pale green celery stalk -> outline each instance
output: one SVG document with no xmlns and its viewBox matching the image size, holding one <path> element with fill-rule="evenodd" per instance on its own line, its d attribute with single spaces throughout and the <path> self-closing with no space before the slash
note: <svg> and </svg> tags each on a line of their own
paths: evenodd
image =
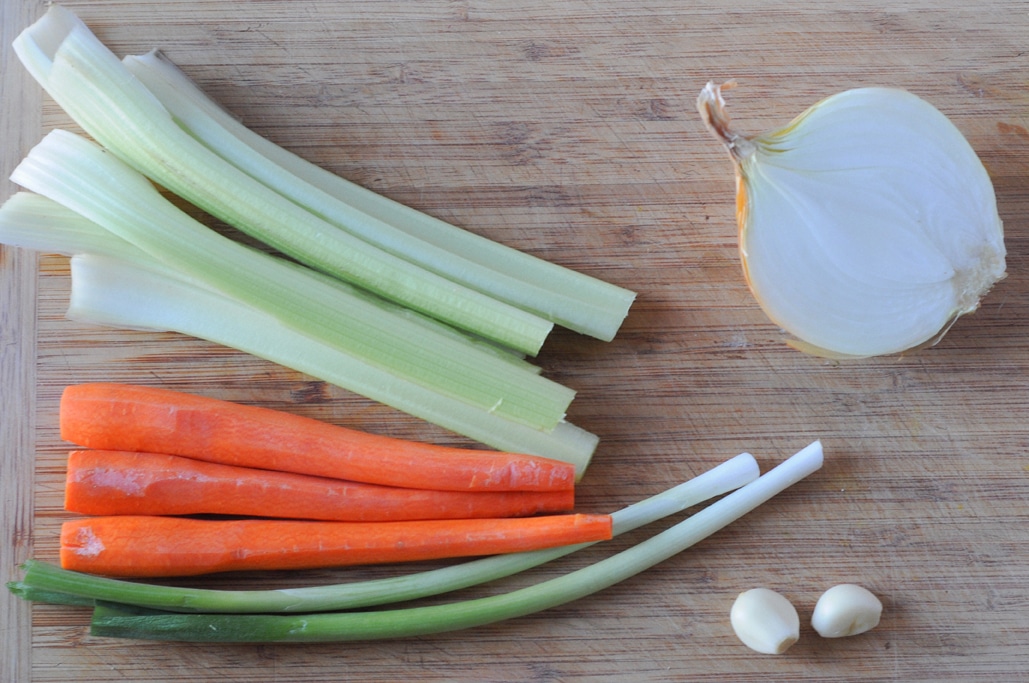
<svg viewBox="0 0 1029 683">
<path fill-rule="evenodd" d="M 411 600 L 444 593 L 503 578 L 560 558 L 593 544 L 581 544 L 536 551 L 493 556 L 432 570 L 387 578 L 333 585 L 271 590 L 220 590 L 154 585 L 95 576 L 69 571 L 46 563 L 31 561 L 24 566 L 25 574 L 21 581 L 8 584 L 10 591 L 26 599 L 64 604 L 80 604 L 95 600 L 188 613 L 260 613 L 283 612 L 304 613 L 353 609 Z M 750 483 L 759 476 L 758 465 L 752 456 L 745 452 L 688 481 L 612 514 L 613 534 L 617 536 L 681 511 Z"/>
<path fill-rule="evenodd" d="M 74 278 L 69 316 L 87 322 L 140 329 L 173 330 L 232 346 L 340 386 L 505 451 L 530 452 L 572 462 L 581 478 L 597 444 L 596 436 L 565 422 L 550 432 L 534 430 L 491 413 L 439 395 L 416 384 L 399 379 L 336 348 L 304 336 L 268 316 L 165 267 L 129 243 L 47 197 L 19 191 L 0 206 L 0 243 L 54 253 L 92 255 L 73 260 Z M 440 327 L 447 336 L 459 333 L 403 308 L 399 314 L 430 332 Z M 502 350 L 487 346 L 484 350 L 507 362 L 529 365 Z M 346 284 L 326 279 L 327 284 L 346 296 Z M 284 267 L 301 268 L 285 262 Z"/>
<path fill-rule="evenodd" d="M 154 95 L 110 52 L 72 11 L 54 4 L 43 17 L 16 37 L 13 48 L 27 69 L 61 107 L 95 140 L 157 183 L 213 215 L 303 263 L 477 335 L 531 355 L 536 355 L 553 326 L 552 322 L 429 272 L 341 230 L 269 188 L 218 156 L 179 127 Z"/>
<path fill-rule="evenodd" d="M 211 100 L 184 72 L 155 50 L 149 54 L 124 57 L 123 62 L 165 106 L 181 127 L 229 162 L 329 222 L 385 250 L 447 278 L 538 315 L 570 329 L 607 341 L 614 337 L 635 297 L 635 293 L 489 240 L 395 202 L 318 167 L 253 132 Z"/>
<path fill-rule="evenodd" d="M 0 208 L 0 243 L 48 253 L 56 253 L 72 256 L 78 254 L 92 254 L 116 257 L 131 263 L 144 261 L 150 269 L 163 266 L 141 250 L 93 222 L 44 196 L 23 191 L 13 194 Z M 406 308 L 394 307 L 394 312 L 437 333 L 445 334 L 461 342 L 473 343 L 500 359 L 512 362 L 534 374 L 542 372 L 540 367 L 525 361 L 523 357 L 514 352 L 485 341 L 468 337 L 459 331 L 433 319 Z M 339 288 L 342 297 L 357 296 L 373 296 L 317 271 L 306 270 L 308 276 L 321 278 L 328 286 Z M 170 275 L 190 280 L 172 269 L 166 269 Z M 303 268 L 288 261 L 281 262 L 289 267 Z M 193 284 L 204 286 L 201 282 L 193 280 Z"/>
<path fill-rule="evenodd" d="M 550 431 L 538 430 L 441 394 L 404 379 L 322 341 L 282 324 L 279 320 L 240 301 L 157 270 L 149 270 L 144 262 L 129 263 L 96 255 L 78 255 L 72 258 L 72 293 L 67 316 L 71 319 L 109 326 L 174 331 L 235 348 L 345 388 L 500 450 L 536 454 L 573 463 L 580 479 L 597 445 L 597 436 L 563 421 Z"/>
<path fill-rule="evenodd" d="M 91 253 L 131 260 L 149 257 L 133 245 L 67 208 L 42 195 L 21 191 L 8 198 L 0 208 L 0 243 L 46 253 L 56 253 L 70 256 L 81 253 Z"/>
<path fill-rule="evenodd" d="M 574 391 L 471 344 L 460 341 L 452 335 L 435 333 L 405 316 L 395 314 L 396 306 L 361 293 L 345 297 L 345 288 L 327 285 L 322 277 L 234 241 L 201 224 L 160 195 L 147 179 L 95 144 L 68 131 L 54 130 L 32 149 L 11 176 L 13 181 L 53 200 L 82 215 L 141 249 L 159 262 L 276 317 L 281 323 L 339 347 L 402 378 L 536 429 L 552 430 L 563 418 Z"/>
<path fill-rule="evenodd" d="M 157 612 L 141 615 L 133 613 L 133 609 L 98 604 L 91 623 L 91 635 L 156 640 L 206 642 L 327 642 L 400 638 L 460 630 L 531 614 L 583 598 L 638 574 L 703 540 L 822 467 L 822 444 L 815 442 L 755 481 L 731 493 L 683 521 L 637 545 L 582 569 L 521 589 L 488 597 L 428 606 L 355 612 L 336 612 L 298 615 L 196 614 Z"/>
</svg>

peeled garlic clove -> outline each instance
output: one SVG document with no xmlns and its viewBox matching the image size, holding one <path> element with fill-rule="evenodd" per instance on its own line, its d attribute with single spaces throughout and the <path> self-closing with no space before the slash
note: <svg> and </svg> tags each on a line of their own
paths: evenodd
<svg viewBox="0 0 1029 683">
<path fill-rule="evenodd" d="M 730 623 L 737 636 L 745 645 L 758 652 L 766 654 L 782 654 L 799 639 L 799 616 L 793 605 L 783 595 L 766 588 L 756 588 L 744 592 L 738 595 L 730 611 Z"/>
<path fill-rule="evenodd" d="M 815 631 L 825 638 L 835 638 L 855 635 L 866 632 L 879 624 L 882 611 L 881 601 L 872 593 L 863 587 L 853 584 L 840 584 L 829 589 L 819 598 L 813 611 L 811 623 Z"/>
<path fill-rule="evenodd" d="M 975 152 L 954 125 L 932 105 L 905 91 L 883 87 L 849 90 L 819 102 L 782 129 L 747 139 L 731 129 L 720 87 L 709 83 L 697 100 L 704 121 L 728 149 L 736 170 L 740 250 L 745 276 L 753 294 L 768 317 L 795 338 L 794 346 L 808 352 L 831 357 L 865 357 L 899 352 L 939 340 L 957 317 L 975 310 L 984 294 L 1005 274 L 1005 245 L 992 184 Z"/>
</svg>

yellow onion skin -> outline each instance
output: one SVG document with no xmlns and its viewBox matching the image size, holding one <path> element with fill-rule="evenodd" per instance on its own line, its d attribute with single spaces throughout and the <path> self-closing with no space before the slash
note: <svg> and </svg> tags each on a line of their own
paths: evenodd
<svg viewBox="0 0 1029 683">
<path fill-rule="evenodd" d="M 782 129 L 747 138 L 732 131 L 719 87 L 709 83 L 697 101 L 703 120 L 728 149 L 736 172 L 739 245 L 746 282 L 766 315 L 791 336 L 790 344 L 808 353 L 833 358 L 868 357 L 901 352 L 937 342 L 958 317 L 975 310 L 984 294 L 1005 275 L 1005 247 L 992 184 L 978 156 L 955 126 L 931 104 L 901 89 L 867 88 L 849 90 L 820 101 Z"/>
</svg>

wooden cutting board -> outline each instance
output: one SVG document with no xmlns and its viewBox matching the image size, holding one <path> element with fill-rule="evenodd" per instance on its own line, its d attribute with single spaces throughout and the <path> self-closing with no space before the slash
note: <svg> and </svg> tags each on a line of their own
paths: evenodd
<svg viewBox="0 0 1029 683">
<path fill-rule="evenodd" d="M 98 2 L 69 3 L 118 55 L 160 48 L 245 123 L 281 144 L 361 184 L 497 240 L 636 290 L 640 296 L 618 338 L 608 345 L 558 331 L 538 359 L 547 374 L 579 390 L 570 418 L 603 438 L 577 501 L 582 511 L 610 511 L 692 476 L 741 451 L 751 451 L 766 469 L 815 439 L 824 441 L 824 470 L 690 551 L 604 593 L 537 615 L 470 631 L 390 642 L 297 646 L 181 645 L 115 641 L 87 635 L 88 612 L 2 599 L 0 677 L 4 682 L 83 681 L 801 681 L 1029 681 L 1029 282 L 1024 269 L 1029 241 L 1029 13 L 1020 1 L 770 2 L 409 0 Z M 730 104 L 740 130 L 756 132 L 781 125 L 823 96 L 858 85 L 905 87 L 935 103 L 964 132 L 994 178 L 1007 236 L 1009 273 L 976 314 L 959 321 L 939 346 L 905 356 L 836 364 L 792 352 L 755 305 L 742 279 L 736 253 L 732 167 L 695 115 L 694 99 L 706 80 L 738 79 Z M 134 381 L 278 408 L 379 433 L 462 445 L 458 437 L 281 367 L 178 335 L 99 329 L 63 319 L 69 284 L 66 259 L 0 248 L 1 574 L 10 581 L 26 557 L 54 560 L 62 512 L 62 462 L 67 449 L 56 434 L 56 402 L 64 385 L 90 380 Z M 3 45 L 0 133 L 3 178 L 47 129 L 71 124 L 28 78 L 8 48 L 12 38 L 46 9 L 43 0 L 5 0 L 0 11 Z M 782 657 L 759 656 L 736 642 L 727 620 L 735 594 L 758 585 L 777 589 L 795 602 L 805 623 L 800 643 Z M 880 628 L 859 638 L 823 641 L 806 624 L 820 591 L 840 582 L 862 583 L 882 597 L 886 610 Z M 393 567 L 343 572 L 210 579 L 202 585 L 249 587 L 337 582 L 408 571 Z M 606 547 L 458 597 L 484 595 L 568 571 L 609 554 Z M 647 536 L 643 532 L 612 544 L 618 549 Z M 17 189 L 4 180 L 3 198 Z"/>
</svg>

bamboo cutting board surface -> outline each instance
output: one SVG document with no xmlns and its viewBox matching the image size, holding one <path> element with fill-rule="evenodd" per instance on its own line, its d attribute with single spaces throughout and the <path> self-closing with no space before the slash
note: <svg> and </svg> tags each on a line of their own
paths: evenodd
<svg viewBox="0 0 1029 683">
<path fill-rule="evenodd" d="M 577 499 L 582 511 L 610 511 L 682 481 L 744 450 L 754 453 L 765 470 L 816 438 L 824 441 L 824 470 L 690 551 L 601 594 L 541 614 L 470 631 L 387 642 L 292 646 L 190 645 L 114 641 L 87 635 L 87 611 L 2 600 L 2 681 L 625 681 L 1029 681 L 1029 400 L 1029 281 L 1024 272 L 1029 233 L 1029 11 L 1016 0 L 904 0 L 894 3 L 639 1 L 317 0 L 230 2 L 69 2 L 119 56 L 161 48 L 249 127 L 352 180 L 489 237 L 635 290 L 640 296 L 616 341 L 606 344 L 558 331 L 538 359 L 548 375 L 579 390 L 570 418 L 603 439 Z M 759 311 L 744 284 L 737 259 L 731 164 L 696 116 L 694 99 L 706 80 L 737 79 L 729 106 L 741 131 L 776 128 L 824 96 L 853 86 L 886 85 L 907 88 L 934 103 L 964 132 L 993 176 L 1006 229 L 1009 273 L 974 315 L 959 321 L 939 346 L 910 355 L 836 364 L 794 353 Z M 2 578 L 10 580 L 26 557 L 55 560 L 66 450 L 56 431 L 57 400 L 64 385 L 91 380 L 138 382 L 278 408 L 379 433 L 465 446 L 458 437 L 281 367 L 179 335 L 100 329 L 63 319 L 69 284 L 66 259 L 5 248 L 0 250 Z M 12 38 L 46 9 L 41 0 L 7 0 L 2 7 L 3 50 L 0 130 L 4 179 L 45 130 L 72 125 L 28 78 L 8 48 Z M 757 655 L 736 642 L 727 620 L 736 593 L 757 586 L 774 587 L 796 603 L 804 623 L 801 641 L 783 657 Z M 820 591 L 840 582 L 862 583 L 882 597 L 886 609 L 879 629 L 857 638 L 825 642 L 806 625 Z M 355 571 L 211 578 L 202 585 L 246 587 L 323 583 L 389 575 L 407 569 L 388 567 Z M 611 552 L 597 548 L 529 574 L 458 595 L 483 596 L 580 567 Z M 642 532 L 612 543 L 618 549 L 646 537 Z M 17 189 L 4 180 L 3 198 Z"/>
</svg>

